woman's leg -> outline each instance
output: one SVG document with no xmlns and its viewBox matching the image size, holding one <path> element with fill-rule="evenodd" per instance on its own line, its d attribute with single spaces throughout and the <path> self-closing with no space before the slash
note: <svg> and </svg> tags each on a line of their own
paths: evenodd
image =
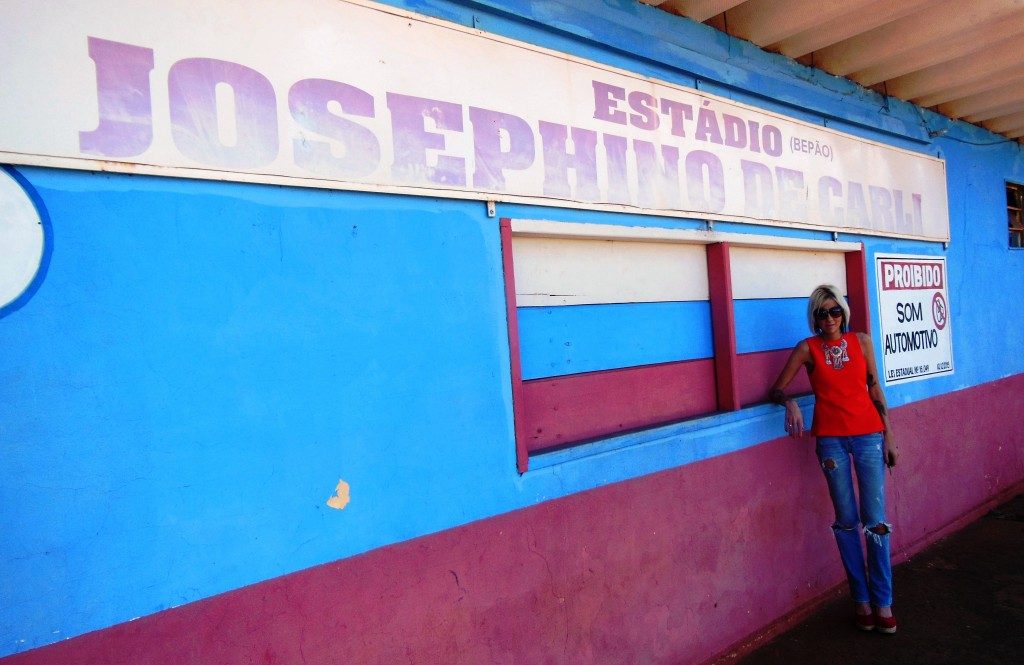
<svg viewBox="0 0 1024 665">
<path fill-rule="evenodd" d="M 826 479 L 835 512 L 835 521 L 832 527 L 849 584 L 852 597 L 855 603 L 867 603 L 870 599 L 865 568 L 865 561 L 859 528 L 860 522 L 854 493 L 850 459 L 849 437 L 818 437 L 816 448 L 818 459 Z"/>
<path fill-rule="evenodd" d="M 882 434 L 852 437 L 852 450 L 859 488 L 861 521 L 864 525 L 867 544 L 867 562 L 871 603 L 878 608 L 889 608 L 893 601 L 890 544 L 891 525 L 886 522 L 884 485 L 885 471 Z"/>
</svg>

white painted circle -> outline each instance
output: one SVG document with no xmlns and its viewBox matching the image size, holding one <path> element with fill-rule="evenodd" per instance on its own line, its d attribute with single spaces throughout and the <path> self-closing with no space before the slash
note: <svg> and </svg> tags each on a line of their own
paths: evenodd
<svg viewBox="0 0 1024 665">
<path fill-rule="evenodd" d="M 0 170 L 0 308 L 12 303 L 29 287 L 39 270 L 42 260 L 44 248 L 44 232 L 41 218 L 28 195 L 14 178 L 5 171 Z"/>
</svg>

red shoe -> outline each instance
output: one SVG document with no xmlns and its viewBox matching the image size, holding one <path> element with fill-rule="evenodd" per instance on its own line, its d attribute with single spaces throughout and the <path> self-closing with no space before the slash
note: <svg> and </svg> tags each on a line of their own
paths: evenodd
<svg viewBox="0 0 1024 665">
<path fill-rule="evenodd" d="M 876 628 L 875 617 L 871 614 L 855 614 L 855 623 L 858 629 L 864 631 L 872 631 Z"/>
<path fill-rule="evenodd" d="M 894 616 L 886 617 L 879 616 L 876 612 L 873 618 L 876 627 L 879 632 L 887 634 L 893 634 L 897 632 L 897 622 Z"/>
</svg>

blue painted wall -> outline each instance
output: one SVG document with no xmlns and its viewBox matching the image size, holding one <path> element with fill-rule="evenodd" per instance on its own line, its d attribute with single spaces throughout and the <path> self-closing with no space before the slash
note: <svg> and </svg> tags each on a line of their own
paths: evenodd
<svg viewBox="0 0 1024 665">
<path fill-rule="evenodd" d="M 739 354 L 790 348 L 811 334 L 806 321 L 807 298 L 778 298 L 776 299 L 751 299 L 734 301 L 735 333 L 737 350 Z"/>
<path fill-rule="evenodd" d="M 522 379 L 530 379 L 661 363 L 713 357 L 710 304 L 706 301 L 693 301 L 530 307 L 519 308 L 517 315 L 519 326 Z"/>
<path fill-rule="evenodd" d="M 7 650 L 26 637 L 26 624 L 75 633 L 448 525 L 455 514 L 459 520 L 505 509 L 506 504 L 480 494 L 473 476 L 515 467 L 508 431 L 509 388 L 498 238 L 481 205 L 305 190 L 20 168 L 53 219 L 51 270 L 30 303 L 0 320 L 3 457 L 0 508 L 3 512 L 3 645 Z M 352 485 L 352 504 L 340 513 L 324 506 L 340 478 Z M 464 461 L 459 474 L 433 474 L 449 455 Z"/>
<path fill-rule="evenodd" d="M 522 478 L 515 471 L 508 349 L 498 227 L 482 203 L 23 168 L 18 169 L 50 216 L 52 247 L 48 271 L 30 299 L 0 314 L 0 657 L 241 586 L 557 497 L 755 445 L 780 434 L 777 409 L 764 406 L 620 437 L 538 457 Z M 902 404 L 1024 372 L 1024 328 L 1013 324 L 1024 267 L 1024 251 L 1007 250 L 1003 180 L 1024 181 L 1020 147 L 961 123 L 932 143 L 926 131 L 949 124 L 941 118 L 869 92 L 629 0 L 600 2 L 397 2 L 393 4 L 711 92 L 947 159 L 952 237 L 950 245 L 846 236 L 866 243 L 870 269 L 875 252 L 944 255 L 948 259 L 956 374 L 888 389 L 890 403 Z M 697 222 L 506 204 L 498 216 L 694 229 Z M 819 238 L 827 234 L 720 223 L 717 230 Z M 340 512 L 325 505 L 340 479 L 351 485 L 351 503 Z"/>
</svg>

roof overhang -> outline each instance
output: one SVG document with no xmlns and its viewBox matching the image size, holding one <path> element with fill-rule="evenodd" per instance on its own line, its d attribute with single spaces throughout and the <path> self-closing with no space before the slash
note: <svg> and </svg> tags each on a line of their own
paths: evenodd
<svg viewBox="0 0 1024 665">
<path fill-rule="evenodd" d="M 799 62 L 851 80 L 880 93 L 902 99 L 954 119 L 965 120 L 1017 141 L 1024 136 L 1024 1 L 1020 0 L 843 0 L 639 0 L 644 3 L 711 26 L 769 51 L 782 54 Z"/>
</svg>

